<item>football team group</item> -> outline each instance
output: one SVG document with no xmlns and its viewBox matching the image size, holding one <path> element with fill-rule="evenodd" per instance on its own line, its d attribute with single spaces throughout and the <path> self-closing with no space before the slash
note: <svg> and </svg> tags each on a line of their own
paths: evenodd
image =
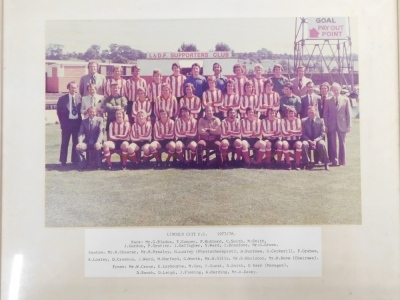
<svg viewBox="0 0 400 300">
<path fill-rule="evenodd" d="M 314 84 L 305 74 L 304 66 L 297 67 L 297 76 L 291 80 L 283 75 L 283 67 L 277 63 L 273 68 L 274 75 L 269 78 L 264 78 L 261 64 L 255 64 L 253 78 L 247 79 L 242 64 L 234 64 L 233 69 L 235 76 L 228 78 L 222 75 L 222 66 L 216 62 L 213 66 L 214 75 L 205 78 L 200 74 L 201 66 L 193 63 L 191 76 L 184 76 L 178 63 L 172 63 L 172 74 L 164 78 L 158 69 L 153 70 L 152 82 L 147 83 L 140 75 L 140 66 L 132 66 L 132 77 L 127 80 L 121 77 L 122 70 L 120 66 L 113 66 L 113 76 L 108 79 L 98 73 L 98 63 L 90 61 L 88 65 L 88 74 L 83 76 L 79 83 L 73 81 L 68 84 L 69 93 L 59 98 L 57 105 L 57 112 L 61 127 L 62 138 L 60 156 L 61 167 L 66 166 L 69 142 L 72 136 L 72 148 L 71 161 L 83 170 L 89 164 L 101 169 L 104 158 L 108 170 L 113 170 L 112 153 L 120 154 L 122 170 L 146 167 L 155 159 L 155 167 L 176 165 L 183 168 L 213 166 L 220 168 L 244 166 L 248 168 L 258 168 L 311 169 L 317 163 L 321 163 L 327 171 L 333 166 L 342 166 L 346 165 L 345 150 L 345 138 L 351 127 L 351 102 L 342 92 L 340 84 L 324 82 L 319 87 L 320 94 L 316 94 Z"/>
</svg>

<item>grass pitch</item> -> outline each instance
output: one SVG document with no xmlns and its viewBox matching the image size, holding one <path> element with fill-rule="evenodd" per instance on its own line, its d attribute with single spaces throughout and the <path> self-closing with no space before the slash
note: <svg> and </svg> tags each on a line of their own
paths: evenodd
<svg viewBox="0 0 400 300">
<path fill-rule="evenodd" d="M 321 168 L 308 171 L 264 170 L 253 169 L 201 170 L 192 169 L 134 170 L 121 171 L 89 170 L 80 173 L 72 164 L 61 170 L 58 162 L 61 139 L 61 131 L 59 125 L 46 125 L 46 227 L 145 226 L 269 225 L 361 224 L 360 148 L 359 133 L 359 119 L 353 119 L 352 131 L 346 136 L 346 167 L 333 168 L 328 172 Z"/>
</svg>

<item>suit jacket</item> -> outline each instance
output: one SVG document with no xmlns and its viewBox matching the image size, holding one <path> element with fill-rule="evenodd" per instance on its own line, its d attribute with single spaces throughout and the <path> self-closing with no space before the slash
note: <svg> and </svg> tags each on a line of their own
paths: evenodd
<svg viewBox="0 0 400 300">
<path fill-rule="evenodd" d="M 319 95 L 320 99 L 318 102 L 318 107 L 319 115 L 322 119 L 326 100 L 330 97 L 328 96 L 326 96 L 325 101 L 323 101 L 323 97 L 320 93 Z"/>
<path fill-rule="evenodd" d="M 70 109 L 69 111 L 69 93 L 62 96 L 58 99 L 57 106 L 57 114 L 60 122 L 61 128 L 62 129 L 66 128 L 67 125 L 68 127 Z M 78 116 L 78 120 L 82 120 L 80 112 L 81 104 L 81 99 L 79 95 L 75 93 L 74 97 L 77 104 Z"/>
<path fill-rule="evenodd" d="M 300 114 L 301 118 L 305 118 L 308 117 L 308 108 L 310 105 L 309 106 L 308 94 L 307 94 L 302 97 L 301 98 L 301 102 L 302 106 Z M 310 96 L 312 97 L 313 104 L 316 109 L 316 115 L 319 117 L 318 103 L 320 102 L 321 98 L 320 96 L 314 93 Z"/>
<path fill-rule="evenodd" d="M 314 124 L 314 131 L 312 135 L 311 125 L 311 121 L 308 117 L 302 119 L 302 135 L 301 139 L 304 141 L 308 141 L 309 140 L 317 142 L 321 140 L 325 139 L 325 126 L 324 119 L 317 117 L 315 117 Z"/>
<path fill-rule="evenodd" d="M 97 142 L 101 143 L 103 139 L 103 134 L 104 130 L 103 125 L 103 119 L 95 116 L 92 122 L 93 122 L 91 130 L 90 129 L 90 119 L 88 118 L 84 119 L 81 124 L 78 136 L 78 141 L 79 143 L 84 142 L 88 143 L 93 144 Z"/>
<path fill-rule="evenodd" d="M 347 97 L 340 95 L 338 97 L 338 107 L 336 107 L 335 98 L 333 97 L 326 99 L 324 109 L 323 116 L 325 123 L 327 127 L 327 132 L 331 132 L 333 128 L 335 131 L 336 125 L 341 132 L 347 132 L 347 127 L 351 127 L 351 110 L 349 101 Z"/>
<path fill-rule="evenodd" d="M 80 112 L 83 114 L 85 118 L 88 117 L 87 112 L 86 112 L 88 108 L 92 106 L 91 96 L 89 95 L 82 97 L 82 103 Z M 94 95 L 95 101 L 95 106 L 98 110 L 97 116 L 102 116 L 101 112 L 100 114 L 100 109 L 102 108 L 104 100 L 104 96 L 96 94 Z"/>
<path fill-rule="evenodd" d="M 307 88 L 306 85 L 308 82 L 312 82 L 313 81 L 309 78 L 305 77 L 302 78 L 302 87 L 300 91 L 298 87 L 299 83 L 299 79 L 297 76 L 295 79 L 294 77 L 291 81 L 293 85 L 293 93 L 298 96 L 300 97 L 304 96 L 307 92 Z"/>
<path fill-rule="evenodd" d="M 91 76 L 92 75 L 88 74 L 81 77 L 79 85 L 79 92 L 81 96 L 86 96 L 90 93 L 89 92 L 87 88 L 90 83 Z M 95 74 L 96 81 L 95 86 L 96 84 L 96 93 L 100 95 L 104 95 L 104 87 L 106 80 L 105 76 L 102 75 L 98 73 Z"/>
</svg>

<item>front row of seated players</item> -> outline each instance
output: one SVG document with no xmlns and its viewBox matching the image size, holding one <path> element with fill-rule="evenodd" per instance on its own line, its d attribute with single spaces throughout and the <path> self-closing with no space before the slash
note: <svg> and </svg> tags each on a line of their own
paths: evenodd
<svg viewBox="0 0 400 300">
<path fill-rule="evenodd" d="M 227 112 L 228 116 L 221 122 L 219 118 L 215 117 L 213 107 L 208 104 L 205 111 L 205 116 L 198 122 L 191 114 L 190 109 L 184 106 L 179 109 L 179 116 L 174 123 L 168 111 L 163 109 L 159 110 L 160 118 L 155 124 L 153 129 L 145 110 L 139 110 L 136 117 L 136 122 L 130 126 L 129 122 L 124 121 L 124 110 L 117 110 L 115 114 L 115 120 L 110 123 L 107 141 L 103 145 L 104 155 L 109 169 L 111 169 L 111 151 L 120 149 L 122 168 L 126 169 L 128 159 L 136 165 L 140 162 L 138 155 L 142 150 L 143 154 L 142 162 L 147 163 L 154 156 L 158 166 L 161 161 L 160 150 L 164 148 L 167 152 L 167 163 L 174 157 L 185 164 L 184 149 L 190 150 L 189 164 L 193 165 L 196 155 L 198 164 L 203 166 L 203 153 L 205 149 L 214 150 L 218 166 L 224 166 L 228 160 L 229 149 L 234 149 L 236 163 L 243 157 L 247 166 L 254 164 L 260 165 L 264 158 L 267 166 L 271 166 L 272 154 L 277 153 L 277 162 L 281 162 L 283 154 L 287 169 L 291 169 L 290 158 L 290 149 L 294 150 L 294 165 L 296 170 L 300 169 L 301 158 L 305 167 L 310 168 L 309 149 L 315 150 L 316 154 L 325 163 L 325 169 L 329 171 L 326 145 L 324 141 L 325 133 L 324 120 L 316 116 L 315 106 L 310 106 L 308 110 L 308 117 L 301 120 L 297 116 L 295 108 L 291 106 L 287 106 L 287 117 L 282 120 L 276 117 L 277 111 L 271 108 L 267 112 L 267 117 L 262 120 L 256 117 L 253 107 L 247 107 L 244 118 L 238 119 L 236 110 L 231 108 Z M 102 134 L 102 125 L 101 118 L 96 117 L 96 107 L 90 107 L 88 111 L 89 118 L 84 120 L 81 127 L 77 149 L 82 158 L 84 149 L 96 149 L 96 165 L 100 168 L 100 154 Z M 257 155 L 251 160 L 249 153 L 251 148 L 256 150 Z"/>
</svg>

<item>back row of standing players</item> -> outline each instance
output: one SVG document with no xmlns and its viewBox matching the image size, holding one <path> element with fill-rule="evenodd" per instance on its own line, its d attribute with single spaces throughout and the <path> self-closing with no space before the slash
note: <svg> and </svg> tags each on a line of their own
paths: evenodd
<svg viewBox="0 0 400 300">
<path fill-rule="evenodd" d="M 294 106 L 301 118 L 307 117 L 307 99 L 299 99 L 309 93 L 320 116 L 322 117 L 325 100 L 328 96 L 329 84 L 321 84 L 321 96 L 314 94 L 314 83 L 304 75 L 305 68 L 301 66 L 297 69 L 298 76 L 290 81 L 287 77 L 282 75 L 283 67 L 277 63 L 273 68 L 274 76 L 267 79 L 262 76 L 264 70 L 260 64 L 256 64 L 254 68 L 255 77 L 250 80 L 244 75 L 244 67 L 238 63 L 233 66 L 235 76 L 230 79 L 222 75 L 222 67 L 217 63 L 213 64 L 214 75 L 206 78 L 200 75 L 200 66 L 196 63 L 192 65 L 192 75 L 187 77 L 179 73 L 181 69 L 178 63 L 172 63 L 173 74 L 166 77 L 164 81 L 160 70 L 154 69 L 152 82 L 148 84 L 140 75 L 140 66 L 132 66 L 132 77 L 127 80 L 121 77 L 122 68 L 118 66 L 113 66 L 113 76 L 107 80 L 103 75 L 97 73 L 97 63 L 89 62 L 89 74 L 82 77 L 79 86 L 82 102 L 81 112 L 87 117 L 86 110 L 95 102 L 100 114 L 112 110 L 110 102 L 117 97 L 122 98 L 130 122 L 133 122 L 138 110 L 143 109 L 150 115 L 159 118 L 159 108 L 169 109 L 172 118 L 177 117 L 179 107 L 185 106 L 190 109 L 195 118 L 201 117 L 207 104 L 213 105 L 215 114 L 221 119 L 226 116 L 227 109 L 231 107 L 238 110 L 243 115 L 247 107 L 253 107 L 260 118 L 264 118 L 268 107 L 280 112 L 282 118 L 286 116 L 286 106 Z M 285 87 L 285 84 L 291 82 L 292 86 Z M 160 102 L 166 103 L 160 106 Z"/>
</svg>

